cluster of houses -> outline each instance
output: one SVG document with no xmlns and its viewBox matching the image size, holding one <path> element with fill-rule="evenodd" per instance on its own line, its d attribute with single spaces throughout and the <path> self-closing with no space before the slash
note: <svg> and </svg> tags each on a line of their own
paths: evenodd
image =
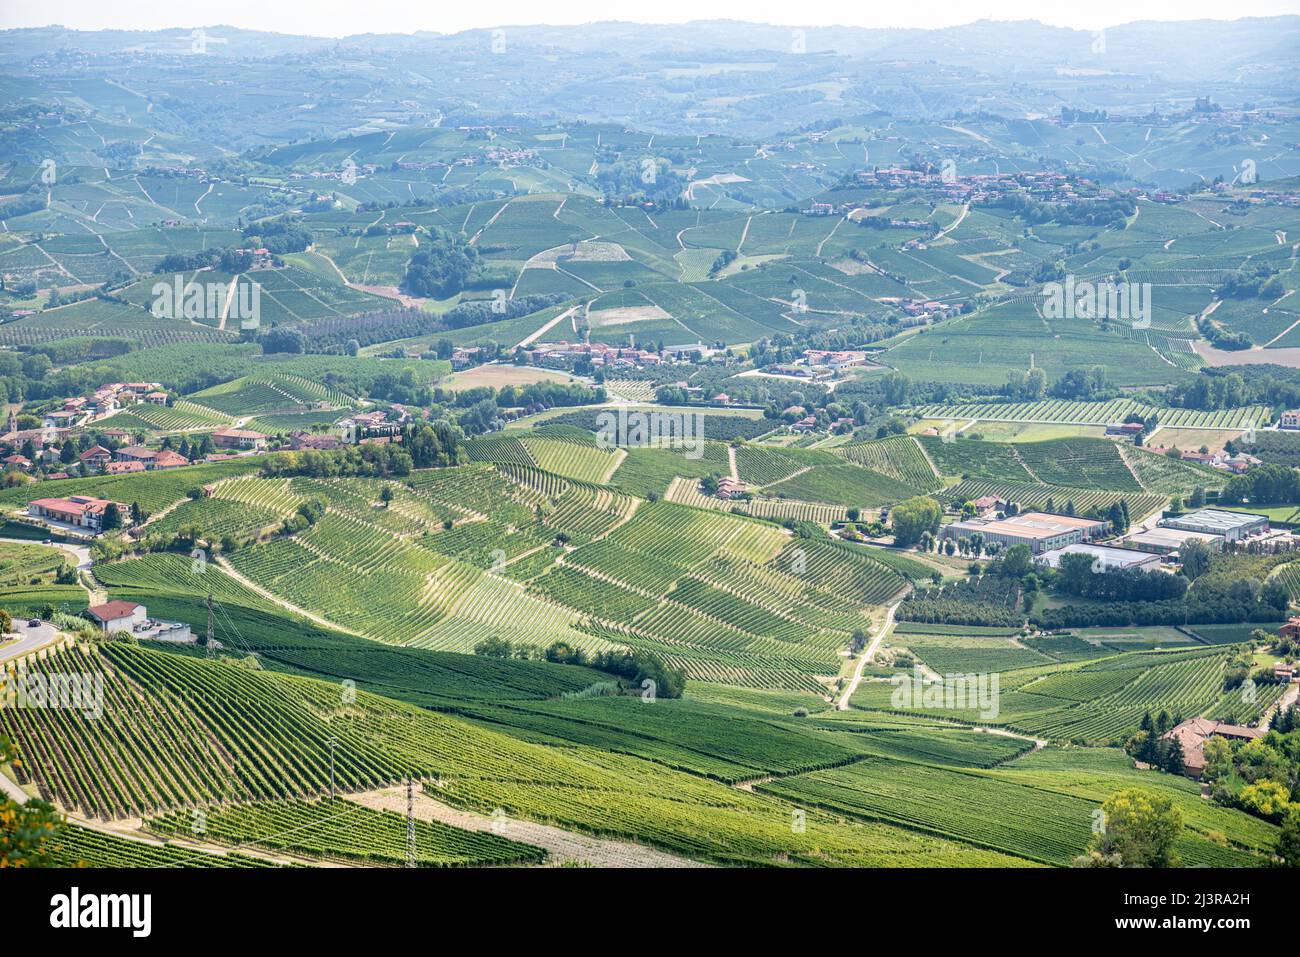
<svg viewBox="0 0 1300 957">
<path fill-rule="evenodd" d="M 569 368 L 581 360 L 589 360 L 593 366 L 603 368 L 631 368 L 696 362 L 715 357 L 718 350 L 700 343 L 684 345 L 664 346 L 662 350 L 656 351 L 629 346 L 623 347 L 600 343 L 557 341 L 559 342 L 538 343 L 524 352 L 532 364 L 548 367 Z M 453 367 L 458 358 L 453 352 Z"/>
<path fill-rule="evenodd" d="M 1198 464 L 1234 474 L 1241 474 L 1252 468 L 1262 464 L 1260 459 L 1252 455 L 1242 452 L 1230 455 L 1222 451 L 1206 451 L 1178 450 L 1177 457 L 1182 461 Z M 1162 455 L 1171 455 L 1175 450 L 1161 446 L 1148 447 L 1151 452 Z"/>
<path fill-rule="evenodd" d="M 47 413 L 43 416 L 43 426 L 48 429 L 65 430 L 76 428 L 107 417 L 137 403 L 145 403 L 164 406 L 168 403 L 168 395 L 158 382 L 131 382 L 127 383 L 114 383 L 101 386 L 90 395 L 73 397 L 65 400 L 61 408 Z"/>
<path fill-rule="evenodd" d="M 81 453 L 78 458 L 83 473 L 100 472 L 110 475 L 177 468 L 191 464 L 189 459 L 175 451 L 151 449 L 143 446 L 125 446 L 113 451 L 96 444 Z"/>
<path fill-rule="evenodd" d="M 918 189 L 938 194 L 953 202 L 970 203 L 994 202 L 1008 195 L 1024 195 L 1041 202 L 1065 203 L 1087 198 L 1107 198 L 1114 195 L 1113 191 L 1098 187 L 1090 181 L 1073 178 L 1061 173 L 1048 171 L 961 175 L 934 168 L 919 170 L 895 167 L 858 171 L 856 178 L 859 185 L 884 189 Z M 865 207 L 865 203 L 838 206 L 835 211 L 849 212 L 856 208 Z"/>
<path fill-rule="evenodd" d="M 794 361 L 767 367 L 767 374 L 818 380 L 833 377 L 836 373 L 849 368 L 870 366 L 874 364 L 870 354 L 861 350 L 833 350 L 807 349 Z"/>
</svg>

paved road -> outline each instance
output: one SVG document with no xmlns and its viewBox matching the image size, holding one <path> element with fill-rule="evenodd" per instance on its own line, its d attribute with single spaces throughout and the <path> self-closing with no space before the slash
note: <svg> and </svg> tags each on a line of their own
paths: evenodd
<svg viewBox="0 0 1300 957">
<path fill-rule="evenodd" d="M 58 542 L 51 542 L 46 546 L 57 548 L 70 554 L 76 558 L 78 570 L 91 568 L 92 562 L 89 546 Z M 0 542 L 30 545 L 32 544 L 45 545 L 46 543 L 40 540 L 0 537 Z"/>
<path fill-rule="evenodd" d="M 46 645 L 58 640 L 62 634 L 52 625 L 43 621 L 35 627 L 28 627 L 26 619 L 15 619 L 13 625 L 17 641 L 10 641 L 0 646 L 0 663 L 5 661 L 31 653 Z"/>
</svg>

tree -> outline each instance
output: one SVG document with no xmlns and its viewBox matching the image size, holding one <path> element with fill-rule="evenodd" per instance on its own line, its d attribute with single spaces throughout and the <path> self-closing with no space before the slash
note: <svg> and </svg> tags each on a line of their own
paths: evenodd
<svg viewBox="0 0 1300 957">
<path fill-rule="evenodd" d="M 1000 563 L 1003 574 L 1016 578 L 1022 578 L 1032 570 L 1033 566 L 1032 553 L 1030 547 L 1024 544 L 1018 544 L 1008 548 L 1001 558 Z"/>
<path fill-rule="evenodd" d="M 1232 749 L 1227 739 L 1220 736 L 1212 736 L 1206 740 L 1203 748 L 1204 764 L 1202 774 L 1202 780 L 1213 781 L 1226 776 L 1232 771 Z"/>
<path fill-rule="evenodd" d="M 1282 612 L 1286 611 L 1290 602 L 1289 592 L 1279 579 L 1272 579 L 1265 582 L 1259 593 L 1259 601 L 1263 604 L 1268 605 Z"/>
<path fill-rule="evenodd" d="M 923 533 L 937 534 L 942 514 L 942 509 L 936 500 L 927 496 L 914 496 L 897 504 L 890 513 L 891 527 L 894 533 L 896 546 L 908 547 L 918 543 Z"/>
<path fill-rule="evenodd" d="M 0 803 L 0 871 L 10 868 L 55 866 L 53 855 L 55 843 L 62 821 L 50 804 L 40 800 L 30 800 L 21 805 L 6 796 Z M 19 761 L 16 750 L 8 738 L 0 736 L 0 764 Z"/>
<path fill-rule="evenodd" d="M 1279 821 L 1292 809 L 1289 790 L 1282 784 L 1274 780 L 1264 779 L 1243 787 L 1238 795 L 1238 800 L 1244 809 L 1268 820 Z"/>
<path fill-rule="evenodd" d="M 504 658 L 510 658 L 512 654 L 512 647 L 509 641 L 496 636 L 492 636 L 474 645 L 474 654 L 481 656 Z"/>
<path fill-rule="evenodd" d="M 1276 848 L 1278 854 L 1281 858 L 1284 866 L 1292 868 L 1300 867 L 1300 805 L 1294 805 L 1287 811 L 1282 823 Z"/>
<path fill-rule="evenodd" d="M 391 486 L 385 485 L 381 488 L 380 497 L 385 507 L 388 507 L 393 497 L 393 492 Z"/>
<path fill-rule="evenodd" d="M 1171 739 L 1165 758 L 1165 770 L 1172 774 L 1182 774 L 1185 768 L 1185 758 L 1181 742 L 1176 736 Z"/>
<path fill-rule="evenodd" d="M 1209 569 L 1212 559 L 1212 554 L 1208 546 L 1197 540 L 1188 540 L 1182 544 L 1179 550 L 1181 562 L 1181 573 L 1190 581 L 1194 581 Z"/>
<path fill-rule="evenodd" d="M 116 503 L 110 502 L 104 511 L 102 522 L 102 527 L 103 531 L 109 531 L 122 527 L 122 518 L 121 511 Z"/>
<path fill-rule="evenodd" d="M 1159 796 L 1140 788 L 1130 788 L 1113 794 L 1102 803 L 1103 827 L 1090 842 L 1089 851 L 1105 858 L 1116 856 L 1123 867 L 1175 867 L 1178 862 L 1173 848 L 1183 828 L 1183 816 L 1181 810 L 1173 805 L 1171 798 Z"/>
</svg>

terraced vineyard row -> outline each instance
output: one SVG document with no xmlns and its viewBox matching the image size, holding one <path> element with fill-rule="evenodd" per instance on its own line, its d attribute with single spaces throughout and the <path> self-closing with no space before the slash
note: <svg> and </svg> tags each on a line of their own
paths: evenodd
<svg viewBox="0 0 1300 957">
<path fill-rule="evenodd" d="M 1071 485 L 1106 490 L 1141 492 L 1142 488 L 1122 457 L 1116 443 L 1106 440 L 1079 438 L 1062 439 L 1015 445 L 1016 452 L 1027 468 L 1042 482 L 1057 485 Z"/>
<path fill-rule="evenodd" d="M 126 868 L 182 867 L 189 868 L 261 868 L 278 866 L 263 858 L 235 853 L 225 854 L 173 844 L 162 844 L 120 837 L 74 823 L 68 822 L 61 829 L 54 843 L 53 858 L 57 867 Z"/>
<path fill-rule="evenodd" d="M 1236 409 L 1213 411 L 1189 409 L 1158 409 L 1133 400 L 1120 398 L 1104 402 L 1087 402 L 1067 400 L 1048 400 L 1024 403 L 973 403 L 954 405 L 929 405 L 918 407 L 917 413 L 928 418 L 1086 425 L 1102 425 L 1125 421 L 1129 415 L 1156 416 L 1162 427 L 1201 429 L 1241 429 L 1268 422 L 1269 410 L 1263 406 L 1252 406 Z"/>
<path fill-rule="evenodd" d="M 704 508 L 775 520 L 811 521 L 822 525 L 846 520 L 847 507 L 791 499 L 755 498 L 745 501 L 730 501 L 707 495 L 700 491 L 698 480 L 691 478 L 677 477 L 669 486 L 665 496 L 668 501 L 697 508 Z"/>
<path fill-rule="evenodd" d="M 101 817 L 147 816 L 178 807 L 320 795 L 329 789 L 331 770 L 329 739 L 335 737 L 334 776 L 339 790 L 362 791 L 397 782 L 407 775 L 491 776 L 502 766 L 528 768 L 536 780 L 560 781 L 573 778 L 562 757 L 505 736 L 361 690 L 346 692 L 339 684 L 146 650 L 124 643 L 111 643 L 98 650 L 72 648 L 40 659 L 24 658 L 24 666 L 48 674 L 56 671 L 103 676 L 104 708 L 98 717 L 67 708 L 0 708 L 0 732 L 12 736 L 25 760 L 17 770 L 23 783 L 36 779 L 41 793 L 66 808 Z"/>
<path fill-rule="evenodd" d="M 1004 500 L 1013 502 L 1025 509 L 1045 509 L 1050 501 L 1053 508 L 1059 511 L 1072 501 L 1078 513 L 1096 509 L 1108 509 L 1110 505 L 1123 499 L 1128 502 L 1130 514 L 1134 520 L 1153 512 L 1166 501 L 1165 496 L 1149 493 L 1134 493 L 1073 488 L 1040 484 L 1004 482 L 970 479 L 942 491 L 936 496 L 945 500 L 959 503 L 976 499 L 986 495 L 994 495 Z"/>
<path fill-rule="evenodd" d="M 1120 453 L 1145 488 L 1151 491 L 1170 494 L 1186 495 L 1198 487 L 1209 489 L 1221 489 L 1226 483 L 1225 474 L 1219 471 L 1160 455 L 1129 445 L 1119 445 Z"/>
<path fill-rule="evenodd" d="M 321 799 L 254 803 L 204 809 L 204 839 L 220 843 L 284 851 L 295 854 L 376 865 L 404 866 L 407 852 L 407 826 L 405 816 L 389 811 L 371 809 L 349 801 Z M 468 831 L 436 821 L 415 820 L 415 859 L 418 867 L 450 867 L 541 863 L 545 857 L 544 850 L 487 832 Z M 147 821 L 147 829 L 165 836 L 191 836 L 193 812 L 175 811 Z"/>
<path fill-rule="evenodd" d="M 930 461 L 913 436 L 892 436 L 887 438 L 837 447 L 834 451 L 838 455 L 850 461 L 882 473 L 914 487 L 921 491 L 930 491 L 939 486 L 940 482 Z"/>
</svg>

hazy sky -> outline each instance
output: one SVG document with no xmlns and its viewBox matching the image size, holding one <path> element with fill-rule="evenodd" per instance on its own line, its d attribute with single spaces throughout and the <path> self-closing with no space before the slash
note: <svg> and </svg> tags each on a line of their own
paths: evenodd
<svg viewBox="0 0 1300 957">
<path fill-rule="evenodd" d="M 80 29 L 147 29 L 225 25 L 279 32 L 333 37 L 361 33 L 406 33 L 424 30 L 451 33 L 470 28 L 542 23 L 573 24 L 612 19 L 652 23 L 676 23 L 705 18 L 727 18 L 794 26 L 937 27 L 967 23 L 980 19 L 1036 19 L 1050 24 L 1090 30 L 1138 20 L 1226 19 L 1300 13 L 1300 0 L 1088 0 L 1084 2 L 1045 3 L 1041 0 L 926 0 L 910 3 L 852 0 L 714 0 L 704 5 L 695 0 L 643 0 L 631 3 L 611 3 L 606 0 L 551 0 L 546 4 L 522 0 L 499 0 L 493 3 L 454 3 L 447 0 L 317 0 L 225 0 L 217 4 L 204 0 L 45 0 L 39 3 L 19 3 L 15 0 L 0 7 L 0 28 L 57 24 Z"/>
</svg>

